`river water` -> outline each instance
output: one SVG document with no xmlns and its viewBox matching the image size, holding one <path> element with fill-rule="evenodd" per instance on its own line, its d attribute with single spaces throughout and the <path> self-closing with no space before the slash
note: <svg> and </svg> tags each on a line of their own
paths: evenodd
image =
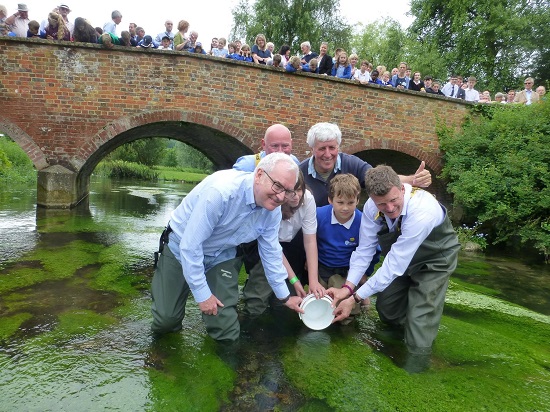
<svg viewBox="0 0 550 412">
<path fill-rule="evenodd" d="M 466 411 L 550 411 L 550 271 L 548 265 L 509 256 L 462 254 L 448 293 L 445 311 L 429 369 L 420 374 L 408 374 L 406 353 L 398 334 L 381 324 L 374 309 L 364 313 L 350 326 L 334 325 L 321 332 L 309 331 L 291 311 L 272 310 L 254 322 L 244 324 L 240 343 L 223 346 L 207 338 L 196 303 L 189 302 L 183 332 L 159 337 L 150 334 L 150 287 L 154 251 L 170 212 L 193 186 L 176 183 L 146 183 L 94 179 L 88 201 L 71 211 L 50 211 L 36 208 L 36 189 L 25 187 L 3 188 L 0 197 L 0 411 L 94 411 L 98 410 L 149 411 L 255 411 L 259 410 Z"/>
</svg>

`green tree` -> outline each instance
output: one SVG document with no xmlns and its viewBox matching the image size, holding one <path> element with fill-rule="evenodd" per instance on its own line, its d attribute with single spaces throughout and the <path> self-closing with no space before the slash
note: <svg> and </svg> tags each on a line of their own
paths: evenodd
<svg viewBox="0 0 550 412">
<path fill-rule="evenodd" d="M 550 250 L 550 103 L 546 103 L 529 106 L 482 106 L 482 115 L 469 119 L 461 132 L 457 133 L 442 127 L 439 133 L 445 161 L 442 176 L 449 181 L 448 190 L 455 195 L 455 204 L 459 204 L 465 212 L 466 222 L 479 221 L 489 232 L 492 244 L 517 239 L 548 254 Z"/>
<path fill-rule="evenodd" d="M 492 90 L 501 90 L 518 85 L 518 78 L 536 71 L 534 67 L 537 56 L 541 56 L 541 52 L 548 51 L 548 27 L 550 23 L 550 9 L 548 0 L 467 0 L 457 1 L 435 0 L 411 0 L 411 14 L 416 18 L 409 31 L 420 44 L 435 44 L 449 72 L 455 72 L 466 76 L 473 75 L 477 77 L 481 88 L 488 88 Z"/>
<path fill-rule="evenodd" d="M 407 37 L 406 33 L 402 28 L 399 22 L 390 18 L 386 18 L 362 26 L 357 34 L 353 37 L 353 49 L 361 59 L 365 58 L 375 66 L 380 65 L 385 65 L 390 70 L 398 65 L 400 61 L 404 61 L 407 53 Z"/>
<path fill-rule="evenodd" d="M 208 172 L 213 170 L 213 164 L 203 153 L 196 149 L 191 146 L 181 142 L 176 142 L 174 147 L 176 151 L 177 157 L 177 162 L 179 167 L 184 168 L 190 168 Z"/>
<path fill-rule="evenodd" d="M 445 78 L 447 70 L 434 44 L 417 42 L 395 19 L 385 18 L 366 25 L 362 25 L 353 39 L 353 48 L 361 59 L 365 58 L 376 66 L 383 65 L 389 70 L 398 66 L 399 62 L 404 61 L 415 71 L 419 71 L 424 75 L 428 74 L 438 78 Z"/>
<path fill-rule="evenodd" d="M 162 138 L 144 138 L 128 143 L 117 148 L 109 155 L 109 159 L 114 160 L 123 160 L 129 162 L 137 163 L 149 166 L 161 164 L 162 160 L 165 155 L 167 140 Z"/>
<path fill-rule="evenodd" d="M 258 0 L 251 2 L 247 0 L 240 0 L 239 4 L 232 10 L 233 18 L 231 37 L 245 39 L 248 44 L 253 45 L 257 34 L 263 33 L 267 39 L 275 44 L 276 50 L 284 44 L 290 45 L 293 54 L 300 51 L 300 44 L 304 41 L 310 41 L 313 50 L 317 50 L 321 41 L 326 41 L 335 47 L 342 47 L 347 50 L 349 49 L 352 32 L 351 26 L 339 14 L 339 0 Z"/>
</svg>

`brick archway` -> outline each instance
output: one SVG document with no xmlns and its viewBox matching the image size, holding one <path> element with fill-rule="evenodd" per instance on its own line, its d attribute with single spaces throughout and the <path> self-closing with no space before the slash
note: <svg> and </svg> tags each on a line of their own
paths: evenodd
<svg viewBox="0 0 550 412">
<path fill-rule="evenodd" d="M 33 163 L 34 167 L 38 170 L 48 167 L 48 163 L 46 157 L 41 149 L 27 133 L 18 126 L 14 124 L 9 120 L 0 116 L 0 132 L 4 133 L 14 140 L 29 157 Z"/>
<path fill-rule="evenodd" d="M 342 152 L 352 153 L 380 148 L 403 152 L 427 163 L 432 170 L 440 171 L 440 153 L 435 121 L 426 121 L 427 116 L 445 122 L 448 127 L 459 127 L 471 104 L 454 99 L 360 83 L 307 73 L 290 74 L 275 68 L 208 56 L 179 52 L 117 47 L 107 50 L 100 45 L 4 37 L 0 41 L 0 90 L 3 100 L 1 129 L 14 138 L 33 161 L 40 174 L 50 173 L 37 192 L 46 198 L 57 190 L 65 191 L 67 204 L 72 205 L 86 190 L 84 182 L 104 153 L 125 142 L 163 132 L 165 137 L 176 138 L 197 146 L 220 167 L 229 166 L 241 155 L 255 152 L 267 127 L 275 123 L 286 124 L 294 135 L 294 154 L 302 160 L 309 152 L 305 137 L 312 124 L 325 121 L 339 124 L 343 134 Z M 74 185 L 79 174 L 78 187 L 69 193 L 56 179 L 61 176 L 67 186 Z"/>
</svg>

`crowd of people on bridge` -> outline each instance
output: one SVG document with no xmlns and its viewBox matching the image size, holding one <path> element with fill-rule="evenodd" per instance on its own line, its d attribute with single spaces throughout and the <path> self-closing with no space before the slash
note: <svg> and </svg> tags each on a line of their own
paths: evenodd
<svg viewBox="0 0 550 412">
<path fill-rule="evenodd" d="M 211 39 L 209 47 L 205 47 L 198 39 L 199 35 L 195 30 L 189 31 L 189 22 L 181 19 L 175 28 L 172 20 L 165 20 L 164 30 L 157 34 L 148 34 L 143 27 L 131 22 L 126 30 L 119 31 L 123 14 L 115 9 L 111 14 L 111 19 L 101 27 L 94 27 L 85 18 L 79 17 L 72 21 L 69 17 L 71 10 L 67 4 L 61 4 L 55 8 L 41 21 L 29 20 L 29 11 L 26 4 L 19 4 L 16 12 L 9 16 L 5 6 L 0 5 L 0 36 L 35 37 L 52 40 L 59 40 L 92 43 L 99 43 L 108 48 L 116 46 L 191 52 L 279 68 L 288 72 L 306 72 L 352 80 L 364 84 L 375 84 L 394 88 L 444 96 L 477 103 L 528 104 L 546 100 L 546 89 L 543 84 L 535 88 L 534 81 L 531 77 L 525 78 L 523 91 L 511 89 L 493 94 L 489 90 L 479 91 L 475 89 L 476 79 L 473 75 L 465 79 L 459 75 L 453 74 L 444 82 L 427 75 L 423 77 L 419 71 L 414 71 L 404 62 L 391 69 L 381 64 L 376 66 L 354 53 L 349 54 L 341 48 L 335 48 L 334 56 L 328 55 L 329 45 L 325 42 L 321 42 L 318 53 L 313 51 L 310 42 L 306 41 L 301 44 L 301 52 L 291 56 L 291 48 L 287 45 L 283 45 L 278 48 L 262 34 L 257 35 L 253 45 L 244 44 L 238 39 L 229 42 L 223 37 Z"/>
</svg>

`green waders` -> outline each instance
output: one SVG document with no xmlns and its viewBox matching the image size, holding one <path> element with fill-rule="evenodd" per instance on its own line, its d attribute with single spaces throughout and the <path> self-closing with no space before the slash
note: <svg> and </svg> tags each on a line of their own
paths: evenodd
<svg viewBox="0 0 550 412">
<path fill-rule="evenodd" d="M 253 317 L 258 316 L 265 312 L 270 304 L 274 307 L 283 306 L 275 296 L 272 289 L 267 280 L 261 260 L 250 269 L 248 278 L 243 288 L 243 299 L 244 303 L 243 314 Z M 296 296 L 295 288 L 286 280 L 291 296 Z"/>
<path fill-rule="evenodd" d="M 434 228 L 430 234 L 419 247 L 405 273 L 397 278 L 383 291 L 377 294 L 376 308 L 382 321 L 386 323 L 405 326 L 405 341 L 410 354 L 430 354 L 433 342 L 437 335 L 443 309 L 449 279 L 456 267 L 460 244 L 445 210 L 445 220 L 438 226 Z M 379 243 L 382 248 L 382 256 L 386 254 L 402 232 L 398 231 L 389 233 L 382 231 L 378 234 Z"/>
<path fill-rule="evenodd" d="M 183 275 L 182 267 L 169 248 L 165 246 L 160 254 L 152 283 L 152 310 L 153 318 L 152 331 L 159 333 L 175 332 L 182 328 L 182 321 L 185 315 L 185 308 L 190 289 Z M 208 333 L 214 340 L 226 340 L 233 341 L 239 339 L 240 329 L 236 308 L 239 295 L 238 288 L 238 277 L 242 262 L 242 258 L 238 257 L 233 259 L 220 263 L 206 272 L 206 279 L 212 293 L 223 303 L 225 307 L 218 307 L 218 314 L 214 316 L 201 314 Z"/>
</svg>

